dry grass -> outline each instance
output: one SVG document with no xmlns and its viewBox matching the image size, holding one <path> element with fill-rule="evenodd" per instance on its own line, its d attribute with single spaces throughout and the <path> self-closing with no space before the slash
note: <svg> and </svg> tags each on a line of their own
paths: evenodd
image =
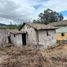
<svg viewBox="0 0 67 67">
<path fill-rule="evenodd" d="M 43 57 L 47 59 L 47 63 L 48 67 L 67 67 L 67 45 L 60 45 L 56 47 L 51 49 L 46 50 L 41 52 Z M 44 61 L 44 63 L 45 63 L 45 62 Z"/>
<path fill-rule="evenodd" d="M 0 50 L 0 67 L 67 67 L 67 45 L 60 45 L 58 46 L 57 46 L 51 49 L 52 48 L 42 51 L 38 51 L 40 50 L 24 47 L 26 48 L 12 47 L 7 47 Z"/>
<path fill-rule="evenodd" d="M 41 53 L 39 52 L 41 51 L 39 51 L 35 49 L 36 50 L 32 49 L 24 48 L 14 47 L 10 47 L 8 48 L 4 48 L 3 51 L 1 49 L 0 56 L 0 67 L 43 67 L 43 63 L 44 61 Z"/>
</svg>

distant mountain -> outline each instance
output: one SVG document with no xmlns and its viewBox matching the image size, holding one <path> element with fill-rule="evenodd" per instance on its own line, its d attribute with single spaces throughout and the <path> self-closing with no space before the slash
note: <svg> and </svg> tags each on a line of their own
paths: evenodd
<svg viewBox="0 0 67 67">
<path fill-rule="evenodd" d="M 0 23 L 0 26 L 6 26 L 6 24 Z"/>
</svg>

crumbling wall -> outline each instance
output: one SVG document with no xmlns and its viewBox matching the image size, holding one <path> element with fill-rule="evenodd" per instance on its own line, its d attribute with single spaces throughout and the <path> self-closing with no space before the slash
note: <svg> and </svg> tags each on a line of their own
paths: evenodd
<svg viewBox="0 0 67 67">
<path fill-rule="evenodd" d="M 46 30 L 42 30 L 37 32 L 39 33 L 38 37 L 39 35 L 39 46 L 40 44 L 43 48 L 47 48 L 56 44 L 56 40 L 55 36 L 56 38 L 56 34 L 55 30 L 48 30 L 48 36 Z"/>
<path fill-rule="evenodd" d="M 37 45 L 35 44 L 37 44 L 37 40 L 36 36 L 37 38 L 35 29 L 30 26 L 26 24 L 21 30 L 22 31 L 26 31 L 27 33 L 27 39 L 26 37 L 27 44 Z"/>
<path fill-rule="evenodd" d="M 0 47 L 3 47 L 7 42 L 8 44 L 8 30 L 0 30 Z"/>
</svg>

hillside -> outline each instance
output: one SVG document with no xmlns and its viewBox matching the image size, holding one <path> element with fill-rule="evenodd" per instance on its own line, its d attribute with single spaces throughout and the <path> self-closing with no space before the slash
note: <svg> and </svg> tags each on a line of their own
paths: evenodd
<svg viewBox="0 0 67 67">
<path fill-rule="evenodd" d="M 8 47 L 0 49 L 0 67 L 67 67 L 67 45 L 61 45 L 63 46 L 58 46 L 54 48 L 49 49 L 42 51 L 41 51 L 34 49 L 27 48 L 23 47 L 25 48 L 12 47 Z"/>
<path fill-rule="evenodd" d="M 0 23 L 0 26 L 6 26 L 6 24 Z"/>
</svg>

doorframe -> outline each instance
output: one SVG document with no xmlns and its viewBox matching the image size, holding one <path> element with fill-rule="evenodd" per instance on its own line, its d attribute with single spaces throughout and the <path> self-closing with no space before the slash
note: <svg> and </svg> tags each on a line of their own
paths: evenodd
<svg viewBox="0 0 67 67">
<path fill-rule="evenodd" d="M 27 45 L 27 34 L 26 33 L 22 33 L 22 44 L 23 46 Z"/>
<path fill-rule="evenodd" d="M 8 36 L 8 43 L 11 43 L 11 36 Z"/>
</svg>

